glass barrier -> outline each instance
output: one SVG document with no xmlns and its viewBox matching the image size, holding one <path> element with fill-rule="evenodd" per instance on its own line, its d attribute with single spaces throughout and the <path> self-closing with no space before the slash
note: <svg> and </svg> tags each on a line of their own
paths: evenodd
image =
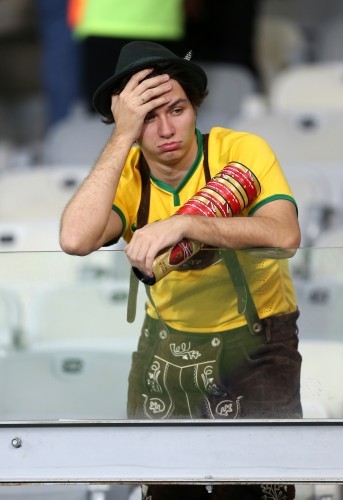
<svg viewBox="0 0 343 500">
<path fill-rule="evenodd" d="M 234 252 L 202 251 L 181 268 L 174 270 L 151 286 L 145 286 L 133 275 L 124 251 L 102 250 L 85 257 L 70 256 L 60 252 L 18 252 L 0 253 L 0 421 L 64 421 L 191 418 L 269 418 L 342 419 L 343 401 L 340 386 L 343 356 L 343 340 L 341 321 L 343 282 L 343 256 L 341 248 L 302 248 L 291 258 L 272 249 Z M 297 388 L 288 377 L 288 373 L 297 378 L 301 363 L 300 390 L 302 413 L 297 402 Z M 131 391 L 127 413 L 128 378 L 133 361 L 130 382 L 138 391 Z M 291 325 L 297 314 L 295 307 L 300 311 L 298 336 Z M 262 394 L 270 402 L 268 411 L 261 411 Z M 280 407 L 280 394 L 274 394 L 276 387 L 283 387 L 284 398 Z M 248 317 L 250 331 L 242 327 Z M 230 390 L 232 380 L 240 392 Z M 136 353 L 139 340 L 139 354 L 145 349 L 147 357 Z M 285 378 L 276 386 L 269 381 Z M 272 315 L 280 319 L 270 322 L 267 318 Z M 233 331 L 227 332 L 227 324 L 233 325 Z M 300 356 L 295 350 L 298 339 Z M 276 361 L 270 366 L 270 355 Z"/>
</svg>

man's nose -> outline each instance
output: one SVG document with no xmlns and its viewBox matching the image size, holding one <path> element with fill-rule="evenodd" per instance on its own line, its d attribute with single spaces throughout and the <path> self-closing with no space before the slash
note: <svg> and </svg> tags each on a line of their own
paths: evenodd
<svg viewBox="0 0 343 500">
<path fill-rule="evenodd" d="M 169 137 L 173 135 L 174 133 L 174 129 L 173 125 L 171 121 L 168 117 L 162 117 L 160 118 L 159 127 L 159 132 L 162 137 Z"/>
</svg>

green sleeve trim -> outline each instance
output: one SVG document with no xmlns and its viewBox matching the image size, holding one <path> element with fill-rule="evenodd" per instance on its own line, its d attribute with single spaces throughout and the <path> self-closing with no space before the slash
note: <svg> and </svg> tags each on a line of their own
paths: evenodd
<svg viewBox="0 0 343 500">
<path fill-rule="evenodd" d="M 126 227 L 126 221 L 125 217 L 123 213 L 117 206 L 113 205 L 112 206 L 112 210 L 114 210 L 120 217 L 122 222 L 123 228 L 119 236 L 110 241 L 103 245 L 105 247 L 112 245 L 118 242 L 119 240 L 123 235 L 125 231 Z"/>
<path fill-rule="evenodd" d="M 252 216 L 258 209 L 267 204 L 273 201 L 282 199 L 290 201 L 293 203 L 296 209 L 297 214 L 298 216 L 298 208 L 296 203 L 293 197 L 285 194 L 278 194 L 269 197 L 256 204 L 250 211 L 247 216 Z"/>
</svg>

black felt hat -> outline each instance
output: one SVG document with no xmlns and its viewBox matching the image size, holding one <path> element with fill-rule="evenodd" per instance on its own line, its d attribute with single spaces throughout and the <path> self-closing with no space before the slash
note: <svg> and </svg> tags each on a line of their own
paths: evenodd
<svg viewBox="0 0 343 500">
<path fill-rule="evenodd" d="M 115 90 L 117 90 L 123 78 L 131 75 L 145 68 L 154 67 L 160 63 L 169 63 L 173 65 L 179 65 L 182 70 L 187 73 L 194 84 L 198 87 L 201 92 L 205 92 L 207 85 L 207 78 L 206 74 L 202 68 L 196 64 L 190 61 L 188 55 L 183 58 L 179 57 L 167 48 L 154 42 L 146 41 L 134 41 L 125 45 L 122 49 L 113 75 L 102 83 L 95 92 L 93 98 L 93 105 L 96 111 L 106 117 L 112 117 L 111 106 L 111 96 Z"/>
</svg>

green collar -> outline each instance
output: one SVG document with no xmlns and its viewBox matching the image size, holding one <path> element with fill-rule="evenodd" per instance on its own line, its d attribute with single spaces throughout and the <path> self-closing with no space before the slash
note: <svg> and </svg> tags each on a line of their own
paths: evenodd
<svg viewBox="0 0 343 500">
<path fill-rule="evenodd" d="M 196 128 L 196 133 L 197 139 L 198 149 L 196 157 L 192 165 L 184 177 L 179 185 L 175 189 L 166 183 L 156 178 L 150 173 L 150 177 L 153 182 L 159 187 L 164 190 L 174 195 L 174 206 L 180 206 L 180 201 L 179 194 L 188 181 L 192 176 L 199 165 L 201 158 L 203 154 L 203 144 L 202 135 L 200 131 Z"/>
</svg>

